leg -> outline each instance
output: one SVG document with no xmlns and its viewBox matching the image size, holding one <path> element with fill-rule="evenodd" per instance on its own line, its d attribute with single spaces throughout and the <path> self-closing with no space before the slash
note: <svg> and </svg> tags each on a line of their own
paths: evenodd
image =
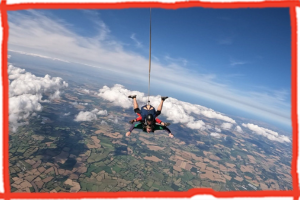
<svg viewBox="0 0 300 200">
<path fill-rule="evenodd" d="M 157 109 L 156 116 L 156 117 L 159 115 L 160 115 L 163 105 L 164 100 L 165 100 L 169 97 L 161 97 L 161 101 Z M 164 126 L 168 126 L 171 124 L 166 122 L 161 122 L 157 117 L 156 119 L 156 122 Z"/>
<path fill-rule="evenodd" d="M 133 98 L 133 102 L 134 106 L 133 105 L 134 109 L 135 109 L 139 108 L 136 98 Z"/>
<path fill-rule="evenodd" d="M 132 95 L 128 96 L 128 98 L 132 98 L 133 100 L 133 105 L 134 109 L 140 108 L 138 106 L 138 104 L 136 99 L 136 95 Z"/>
<path fill-rule="evenodd" d="M 162 99 L 157 109 L 157 111 L 160 111 L 161 112 L 163 104 L 164 101 Z"/>
<path fill-rule="evenodd" d="M 132 98 L 133 99 L 133 103 L 134 111 L 138 116 L 139 117 L 133 120 L 130 120 L 129 123 L 133 124 L 133 122 L 140 121 L 141 121 L 142 117 L 141 118 L 140 110 L 138 106 L 137 100 L 136 99 L 136 95 L 132 95 L 128 96 L 128 98 Z"/>
<path fill-rule="evenodd" d="M 157 109 L 157 111 L 161 112 L 164 100 L 168 98 L 169 97 L 161 97 L 161 101 Z"/>
</svg>

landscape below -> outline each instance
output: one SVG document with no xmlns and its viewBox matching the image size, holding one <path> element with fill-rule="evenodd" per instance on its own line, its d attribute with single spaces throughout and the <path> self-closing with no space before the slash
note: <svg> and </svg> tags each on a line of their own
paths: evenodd
<svg viewBox="0 0 300 200">
<path fill-rule="evenodd" d="M 129 138 L 124 135 L 131 125 L 127 122 L 136 117 L 132 109 L 125 109 L 117 107 L 93 94 L 84 93 L 82 87 L 77 85 L 77 87 L 69 87 L 65 90 L 60 99 L 52 103 L 42 103 L 43 110 L 27 120 L 28 124 L 19 127 L 16 132 L 10 132 L 9 139 L 9 167 L 11 187 L 11 192 L 63 192 L 98 191 L 186 191 L 192 188 L 211 188 L 218 191 L 253 190 L 292 190 L 291 165 L 291 146 L 277 142 L 271 141 L 266 138 L 254 134 L 249 130 L 244 130 L 243 134 L 230 130 L 222 130 L 219 138 L 211 136 L 208 130 L 195 130 L 189 129 L 179 124 L 172 124 L 170 128 L 175 137 L 170 139 L 165 131 L 158 131 L 150 134 L 134 130 Z M 86 122 L 80 122 L 74 121 L 74 115 L 83 110 L 92 110 L 96 108 L 100 110 L 107 110 L 107 115 L 99 116 L 97 120 Z M 221 120 L 207 118 L 203 115 L 200 119 L 212 127 L 222 124 Z M 92 86 L 84 85 L 86 89 L 93 90 Z"/>
</svg>

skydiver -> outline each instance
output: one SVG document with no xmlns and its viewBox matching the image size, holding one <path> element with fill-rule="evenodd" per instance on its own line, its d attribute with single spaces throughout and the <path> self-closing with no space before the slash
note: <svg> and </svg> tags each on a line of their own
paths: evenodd
<svg viewBox="0 0 300 200">
<path fill-rule="evenodd" d="M 171 138 L 175 137 L 174 136 L 169 129 L 165 126 L 155 124 L 153 125 L 147 125 L 146 127 L 141 123 L 137 123 L 139 124 L 132 125 L 129 130 L 126 134 L 127 137 L 130 136 L 131 133 L 133 129 L 142 129 L 143 131 L 148 133 L 153 132 L 157 130 L 164 130 L 168 132 L 169 133 L 169 137 Z"/>
<path fill-rule="evenodd" d="M 146 105 L 140 108 L 142 109 L 140 110 L 136 99 L 136 95 L 131 95 L 127 97 L 133 99 L 134 108 L 134 112 L 139 116 L 137 118 L 130 121 L 131 124 L 133 124 L 133 122 L 144 122 L 145 125 L 149 125 L 153 124 L 155 118 L 155 122 L 164 126 L 166 126 L 170 125 L 170 123 L 164 122 L 157 118 L 156 117 L 161 114 L 163 103 L 168 97 L 161 97 L 161 101 L 157 109 L 157 111 L 155 111 L 155 108 L 151 105 Z"/>
</svg>

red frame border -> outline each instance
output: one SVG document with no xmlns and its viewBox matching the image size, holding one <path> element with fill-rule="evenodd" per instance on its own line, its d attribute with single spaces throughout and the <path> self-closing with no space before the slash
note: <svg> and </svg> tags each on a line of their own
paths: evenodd
<svg viewBox="0 0 300 200">
<path fill-rule="evenodd" d="M 114 198 L 123 197 L 140 198 L 144 197 L 173 198 L 189 198 L 197 194 L 208 195 L 212 195 L 215 197 L 229 198 L 238 197 L 292 197 L 298 200 L 300 195 L 298 174 L 297 170 L 298 146 L 298 135 L 297 94 L 297 24 L 296 7 L 300 7 L 300 2 L 297 0 L 279 1 L 267 0 L 263 2 L 233 2 L 227 3 L 205 2 L 194 1 L 186 2 L 167 3 L 159 2 L 143 2 L 109 3 L 31 3 L 7 4 L 5 0 L 1 0 L 1 16 L 3 32 L 2 53 L 2 66 L 7 66 L 8 26 L 7 11 L 11 11 L 27 9 L 88 9 L 115 9 L 138 8 L 152 7 L 153 8 L 173 9 L 194 7 L 215 8 L 256 8 L 279 7 L 286 7 L 290 9 L 291 29 L 292 62 L 291 73 L 291 115 L 293 131 L 292 142 L 292 155 L 291 170 L 293 190 L 287 191 L 243 191 L 221 192 L 217 192 L 211 189 L 206 189 L 196 188 L 183 192 L 89 192 L 67 193 L 10 193 L 9 165 L 9 153 L 8 144 L 9 140 L 8 117 L 8 109 L 9 103 L 8 90 L 9 86 L 8 82 L 7 67 L 2 67 L 3 105 L 3 171 L 4 193 L 0 194 L 0 198 L 7 199 L 40 199 L 65 198 L 69 199 L 90 198 Z"/>
</svg>

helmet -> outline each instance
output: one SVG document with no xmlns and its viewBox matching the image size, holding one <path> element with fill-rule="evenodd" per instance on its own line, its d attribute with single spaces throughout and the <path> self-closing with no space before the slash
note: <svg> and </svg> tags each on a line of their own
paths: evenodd
<svg viewBox="0 0 300 200">
<path fill-rule="evenodd" d="M 153 115 L 152 114 L 148 114 L 146 118 L 146 121 L 153 121 L 154 119 Z"/>
</svg>

